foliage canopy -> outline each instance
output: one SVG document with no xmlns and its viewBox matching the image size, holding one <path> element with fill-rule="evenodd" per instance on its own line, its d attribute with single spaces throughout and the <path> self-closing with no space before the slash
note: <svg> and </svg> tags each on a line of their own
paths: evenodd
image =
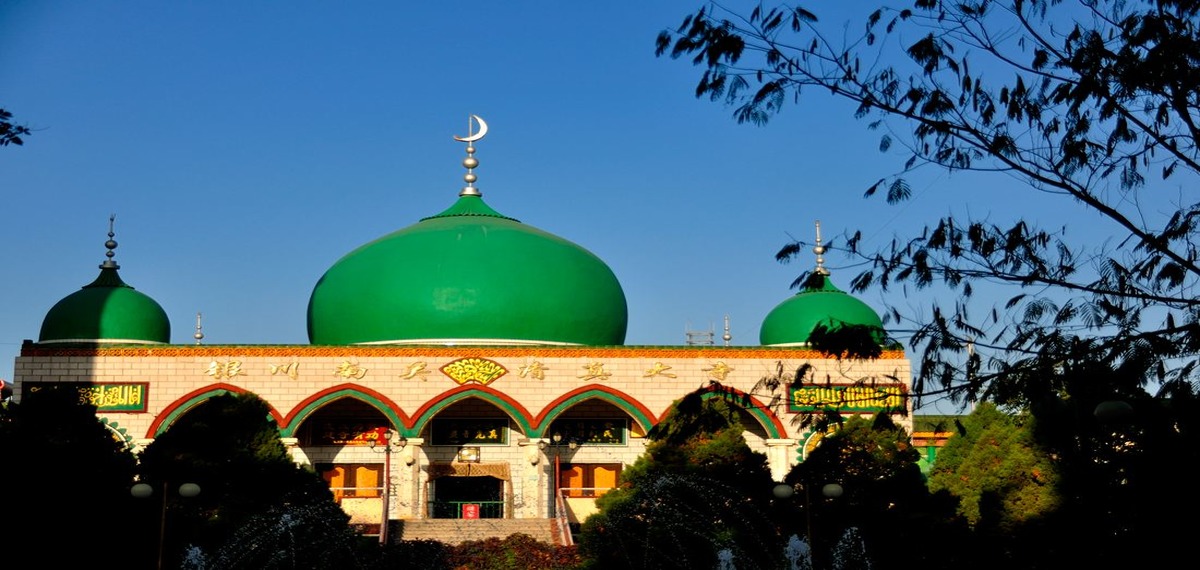
<svg viewBox="0 0 1200 570">
<path fill-rule="evenodd" d="M 959 513 L 973 525 L 978 525 L 985 514 L 995 519 L 988 523 L 998 528 L 1010 530 L 1019 525 L 1052 512 L 1060 506 L 1061 483 L 1056 464 L 1036 440 L 1032 416 L 1006 414 L 990 403 L 984 402 L 962 420 L 960 430 L 939 453 L 929 478 L 929 486 L 932 491 L 946 490 L 959 499 Z"/>
<path fill-rule="evenodd" d="M 598 499 L 600 510 L 583 523 L 579 549 L 587 564 L 596 568 L 716 568 L 720 550 L 729 550 L 740 568 L 773 568 L 782 554 L 782 545 L 769 513 L 769 499 L 773 484 L 765 456 L 750 449 L 743 438 L 742 412 L 719 395 L 702 389 L 688 394 L 674 405 L 668 416 L 647 435 L 653 440 L 639 459 L 621 474 L 620 486 Z"/>
<path fill-rule="evenodd" d="M 864 16 L 864 25 L 840 38 L 812 12 L 790 3 L 738 13 L 711 2 L 657 38 L 657 54 L 689 59 L 703 70 L 695 94 L 732 105 L 737 121 L 762 125 L 812 87 L 857 105 L 856 116 L 881 132 L 880 150 L 903 148 L 910 156 L 901 171 L 868 183 L 865 192 L 897 203 L 911 197 L 908 177 L 921 168 L 1002 173 L 1018 181 L 1016 187 L 1061 198 L 1065 207 L 1081 208 L 1112 230 L 1112 239 L 1100 244 L 1071 242 L 1065 229 L 1043 229 L 1023 219 L 1007 223 L 950 215 L 930 224 L 918 235 L 869 252 L 859 248 L 861 233 L 847 233 L 843 248 L 869 262 L 852 288 L 944 287 L 952 291 L 922 319 L 891 308 L 889 321 L 915 320 L 911 342 L 921 356 L 914 388 L 917 395 L 949 392 L 959 403 L 987 398 L 1003 404 L 1026 404 L 1064 391 L 1062 368 L 1093 361 L 1121 371 L 1110 393 L 1193 383 L 1200 340 L 1200 272 L 1196 247 L 1200 205 L 1194 193 L 1200 168 L 1200 17 L 1200 3 L 1178 0 L 1025 0 L 953 2 L 916 0 L 906 9 L 881 8 Z M 969 311 L 971 294 L 984 283 L 1012 286 L 1009 298 L 983 312 Z M 798 242 L 780 250 L 783 261 L 800 251 Z"/>
</svg>

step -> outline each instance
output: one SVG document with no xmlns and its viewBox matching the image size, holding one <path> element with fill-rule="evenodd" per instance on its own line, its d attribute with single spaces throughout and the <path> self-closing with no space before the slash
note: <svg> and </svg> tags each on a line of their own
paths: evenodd
<svg viewBox="0 0 1200 570">
<path fill-rule="evenodd" d="M 435 540 L 449 544 L 459 544 L 463 542 L 498 538 L 502 539 L 514 534 L 527 534 L 536 540 L 552 544 L 558 543 L 555 536 L 555 520 L 547 518 L 539 519 L 408 519 L 392 521 L 389 530 L 389 535 L 397 540 Z"/>
</svg>

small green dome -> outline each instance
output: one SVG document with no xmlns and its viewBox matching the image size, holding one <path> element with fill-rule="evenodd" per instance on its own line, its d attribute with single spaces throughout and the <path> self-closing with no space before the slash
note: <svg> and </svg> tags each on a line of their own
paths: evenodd
<svg viewBox="0 0 1200 570">
<path fill-rule="evenodd" d="M 336 262 L 315 285 L 308 306 L 308 335 L 312 344 L 532 344 L 621 345 L 624 341 L 628 319 L 625 295 L 612 270 L 594 254 L 571 242 L 497 213 L 478 194 L 465 193 L 447 210 L 360 247 Z"/>
<path fill-rule="evenodd" d="M 117 271 L 119 267 L 110 260 L 102 264 L 100 275 L 90 284 L 62 299 L 52 307 L 44 318 L 39 337 L 39 343 L 168 343 L 170 338 L 170 324 L 166 313 L 156 301 L 123 282 Z"/>
<path fill-rule="evenodd" d="M 882 322 L 878 314 L 863 302 L 837 288 L 831 283 L 827 274 L 819 270 L 812 274 L 800 292 L 776 306 L 765 318 L 760 330 L 760 343 L 765 346 L 790 346 L 807 344 L 814 329 L 820 324 L 833 331 L 844 325 L 864 325 L 882 329 Z"/>
</svg>

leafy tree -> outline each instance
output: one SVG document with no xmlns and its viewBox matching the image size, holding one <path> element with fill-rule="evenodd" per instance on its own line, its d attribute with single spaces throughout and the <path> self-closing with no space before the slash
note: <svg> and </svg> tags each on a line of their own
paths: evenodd
<svg viewBox="0 0 1200 570">
<path fill-rule="evenodd" d="M 848 532 L 862 536 L 862 547 L 852 546 L 857 552 L 841 552 L 842 557 L 865 554 L 872 568 L 961 568 L 961 554 L 969 544 L 965 525 L 954 515 L 955 501 L 947 494 L 930 495 L 919 467 L 920 452 L 911 445 L 909 434 L 883 413 L 870 419 L 856 415 L 847 419 L 840 428 L 824 437 L 804 461 L 796 465 L 784 480 L 801 491 L 790 498 L 790 508 L 803 513 L 804 533 L 811 538 L 815 567 L 832 567 L 832 551 Z M 837 485 L 841 494 L 826 496 L 825 487 L 831 484 Z M 925 548 L 920 546 L 936 535 L 938 549 Z"/>
<path fill-rule="evenodd" d="M 5 495 L 0 501 L 0 521 L 4 521 L 4 539 L 9 560 L 19 556 L 49 567 L 93 567 L 97 553 L 113 552 L 121 546 L 114 542 L 112 529 L 127 529 L 132 522 L 128 517 L 133 499 L 129 492 L 134 473 L 134 457 L 125 443 L 96 418 L 96 409 L 86 401 L 75 387 L 27 386 L 22 401 L 0 405 L 0 451 L 8 481 Z"/>
<path fill-rule="evenodd" d="M 1193 192 L 1200 170 L 1197 121 L 1200 104 L 1200 3 L 1174 0 L 1024 0 L 951 2 L 915 0 L 908 9 L 883 8 L 864 16 L 864 26 L 841 37 L 802 7 L 785 4 L 740 14 L 710 3 L 658 38 L 657 54 L 689 58 L 703 70 L 696 94 L 733 105 L 736 120 L 762 125 L 810 87 L 856 105 L 855 116 L 881 132 L 880 149 L 902 148 L 910 156 L 901 171 L 869 182 L 865 192 L 897 203 L 910 197 L 908 178 L 921 168 L 1003 174 L 1027 191 L 1043 193 L 1089 215 L 1113 237 L 1100 243 L 1073 243 L 1065 229 L 1048 230 L 1022 219 L 1001 222 L 952 215 L 935 221 L 917 235 L 872 251 L 860 250 L 860 233 L 848 233 L 843 248 L 869 262 L 851 288 L 943 288 L 925 319 L 890 309 L 888 322 L 912 319 L 917 328 L 909 340 L 919 357 L 914 388 L 918 397 L 944 391 L 959 402 L 986 401 L 1029 411 L 1036 419 L 1037 443 L 1060 461 L 1061 508 L 1020 526 L 1025 537 L 1056 537 L 1025 567 L 1105 566 L 1190 555 L 1179 527 L 1154 522 L 1190 517 L 1200 505 L 1200 493 L 1166 466 L 1195 457 L 1197 356 L 1200 345 L 1200 267 L 1196 245 L 1200 205 Z M 1134 410 L 1120 426 L 1099 421 L 1093 411 L 1120 401 Z M 971 295 L 980 287 L 1012 291 L 1002 303 L 980 312 Z M 785 246 L 776 257 L 786 262 L 801 250 L 797 242 Z M 1141 540 L 1153 548 L 1129 549 Z"/>
<path fill-rule="evenodd" d="M 518 533 L 502 539 L 496 537 L 475 541 L 468 541 L 452 547 L 448 557 L 448 568 L 469 568 L 473 570 L 568 570 L 581 567 L 582 562 L 575 547 L 555 545 L 541 542 L 526 534 Z"/>
<path fill-rule="evenodd" d="M 733 105 L 736 120 L 762 125 L 809 88 L 856 104 L 855 116 L 881 131 L 880 150 L 902 147 L 910 156 L 901 171 L 868 183 L 865 192 L 897 203 L 911 197 L 907 177 L 920 168 L 1002 173 L 1032 191 L 1055 196 L 1112 229 L 1112 239 L 1099 244 L 1072 244 L 1064 230 L 1044 230 L 1022 219 L 998 224 L 984 219 L 949 216 L 928 225 L 919 235 L 872 252 L 859 250 L 860 233 L 847 235 L 845 249 L 870 261 L 851 287 L 946 287 L 952 292 L 923 319 L 891 309 L 889 319 L 913 318 L 917 327 L 911 341 L 921 357 L 915 382 L 916 394 L 948 391 L 961 402 L 982 399 L 1023 406 L 1063 392 L 1061 367 L 1096 362 L 1126 372 L 1112 377 L 1111 394 L 1158 384 L 1164 390 L 1194 381 L 1200 334 L 1196 237 L 1200 208 L 1192 190 L 1200 170 L 1197 141 L 1200 112 L 1200 4 L 1177 0 L 1027 0 L 951 2 L 915 0 L 909 9 L 882 8 L 867 15 L 860 29 L 822 26 L 814 12 L 789 4 L 737 13 L 712 2 L 686 18 L 680 26 L 657 37 L 657 54 L 686 57 L 703 70 L 695 94 Z M 969 311 L 971 294 L 984 283 L 1012 286 L 1012 296 L 990 311 Z M 1177 185 L 1174 203 L 1155 211 L 1164 200 L 1152 177 Z M 782 248 L 781 261 L 798 254 L 800 243 Z"/>
<path fill-rule="evenodd" d="M 259 568 L 362 567 L 370 557 L 359 551 L 359 538 L 348 526 L 349 521 L 318 474 L 293 462 L 280 440 L 278 429 L 268 414 L 268 407 L 258 396 L 230 394 L 213 397 L 186 413 L 139 455 L 142 480 L 158 488 L 172 488 L 184 482 L 197 483 L 202 490 L 198 496 L 187 499 L 169 498 L 170 530 L 166 538 L 168 560 L 177 560 L 189 545 L 194 548 L 192 557 L 208 560 L 211 568 Z"/>
<path fill-rule="evenodd" d="M 17 145 L 23 145 L 24 141 L 22 137 L 30 134 L 29 129 L 24 126 L 12 123 L 12 113 L 3 108 L 0 108 L 0 146 Z"/>
<path fill-rule="evenodd" d="M 749 449 L 742 435 L 744 430 L 739 408 L 704 389 L 692 392 L 676 403 L 667 417 L 647 434 L 651 441 L 643 455 L 621 475 L 621 485 L 597 500 L 600 510 L 583 523 L 579 546 L 581 555 L 592 568 L 715 568 L 722 550 L 730 551 L 739 569 L 772 568 L 782 559 L 783 545 L 770 516 L 769 498 L 773 484 L 764 455 Z"/>
<path fill-rule="evenodd" d="M 1002 412 L 994 404 L 982 403 L 962 420 L 958 434 L 950 439 L 941 451 L 929 477 L 929 486 L 932 491 L 946 490 L 959 499 L 959 513 L 973 525 L 979 525 L 984 515 L 996 518 L 986 524 L 1009 531 L 1028 521 L 1045 516 L 1059 507 L 1060 479 L 1057 465 L 1036 441 L 1032 418 L 1027 415 L 1012 415 Z"/>
<path fill-rule="evenodd" d="M 1189 520 L 1200 508 L 1200 494 L 1192 483 L 1189 471 L 1180 467 L 1200 461 L 1200 398 L 1189 385 L 1172 385 L 1170 392 L 1156 396 L 1135 392 L 1116 395 L 1120 398 L 1097 402 L 1098 394 L 1087 394 L 1087 386 L 1109 386 L 1119 381 L 1109 377 L 1120 373 L 1100 363 L 1074 365 L 1062 371 L 1066 383 L 1077 387 L 1078 398 L 1046 398 L 1034 407 L 1037 444 L 1058 460 L 1060 507 L 1040 520 L 1028 521 L 1011 540 L 1020 566 L 1035 568 L 1060 568 L 1066 565 L 1101 567 L 1164 565 L 1193 555 L 1191 524 L 1163 524 L 1170 520 Z M 1129 544 L 1145 544 L 1149 547 L 1130 549 Z"/>
</svg>

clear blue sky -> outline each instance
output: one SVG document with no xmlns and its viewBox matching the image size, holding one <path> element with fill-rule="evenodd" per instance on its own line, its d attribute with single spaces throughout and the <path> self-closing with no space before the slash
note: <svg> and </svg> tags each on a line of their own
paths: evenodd
<svg viewBox="0 0 1200 570">
<path fill-rule="evenodd" d="M 47 309 L 97 276 L 110 214 L 116 214 L 117 261 L 126 282 L 160 302 L 172 321 L 172 342 L 191 343 L 196 312 L 202 312 L 207 344 L 306 344 L 305 311 L 311 289 L 325 270 L 351 249 L 445 209 L 462 186 L 464 146 L 451 137 L 466 134 L 468 114 L 479 114 L 491 129 L 477 148 L 479 187 L 492 208 L 584 246 L 609 262 L 630 301 L 627 345 L 683 345 L 685 330 L 720 329 L 729 315 L 734 345 L 757 345 L 760 321 L 793 292 L 788 284 L 813 261 L 781 266 L 773 256 L 792 236 L 810 241 L 818 218 L 827 239 L 860 228 L 872 247 L 949 212 L 991 213 L 999 222 L 1031 206 L 1002 189 L 1016 183 L 1001 176 L 974 181 L 940 174 L 918 182 L 914 201 L 897 207 L 862 195 L 868 184 L 895 171 L 906 156 L 879 153 L 877 135 L 853 118 L 849 107 L 816 92 L 763 127 L 736 124 L 725 106 L 692 96 L 699 71 L 686 61 L 654 57 L 654 37 L 699 7 L 699 2 L 231 2 L 0 0 L 0 104 L 34 132 L 22 147 L 0 147 L 0 188 L 5 214 L 0 233 L 8 258 L 0 283 L 0 378 L 10 379 L 22 339 L 36 339 Z M 826 255 L 836 283 L 845 290 L 856 271 L 841 254 Z M 806 3 L 826 21 L 850 18 L 836 2 Z M 866 293 L 862 299 L 881 310 L 878 294 Z"/>
</svg>

